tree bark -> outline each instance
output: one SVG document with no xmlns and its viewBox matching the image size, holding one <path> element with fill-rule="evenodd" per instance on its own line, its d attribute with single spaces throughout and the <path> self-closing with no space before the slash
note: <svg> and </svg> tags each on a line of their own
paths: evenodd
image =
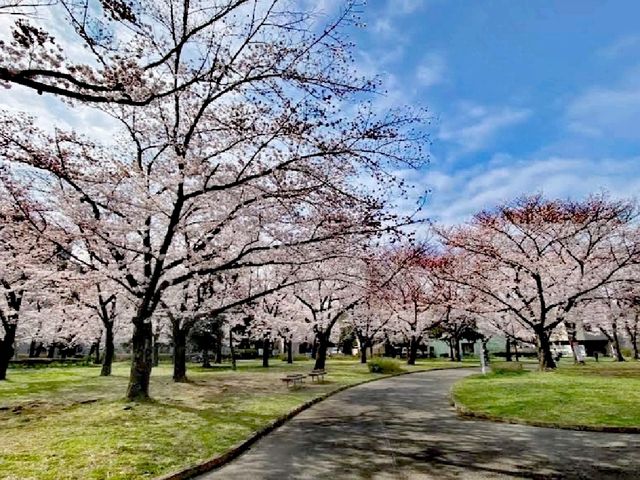
<svg viewBox="0 0 640 480">
<path fill-rule="evenodd" d="M 317 335 L 317 345 L 314 369 L 319 370 L 325 370 L 327 352 L 329 340 L 329 335 L 326 333 L 322 333 Z"/>
<path fill-rule="evenodd" d="M 101 376 L 110 376 L 112 371 L 112 365 L 114 357 L 115 350 L 114 345 L 114 341 L 113 322 L 104 322 L 105 330 L 105 351 L 101 371 Z"/>
<path fill-rule="evenodd" d="M 173 326 L 174 359 L 173 378 L 174 382 L 187 382 L 186 369 L 186 334 L 177 321 Z"/>
<path fill-rule="evenodd" d="M 221 336 L 217 341 L 215 345 L 215 356 L 214 363 L 217 364 L 221 364 L 222 362 L 222 342 L 223 340 Z"/>
<path fill-rule="evenodd" d="M 205 368 L 211 368 L 210 358 L 209 355 L 209 351 L 208 349 L 204 349 L 203 352 L 203 362 L 202 367 Z"/>
<path fill-rule="evenodd" d="M 416 337 L 412 335 L 410 340 L 408 356 L 407 364 L 410 365 L 415 365 L 417 357 L 417 353 L 418 349 L 419 341 Z"/>
<path fill-rule="evenodd" d="M 94 343 L 95 350 L 94 348 L 94 354 L 95 354 L 93 363 L 96 364 L 100 364 L 100 339 L 96 339 L 98 340 Z"/>
<path fill-rule="evenodd" d="M 9 324 L 4 324 L 5 336 L 0 342 L 0 380 L 6 380 L 6 376 L 9 364 L 9 363 L 15 352 L 14 348 L 15 336 L 17 327 L 15 323 L 7 323 Z"/>
<path fill-rule="evenodd" d="M 556 364 L 553 358 L 550 346 L 550 344 L 547 332 L 541 328 L 536 329 L 537 352 L 538 356 L 539 368 L 542 371 L 548 369 L 552 369 L 556 368 Z"/>
<path fill-rule="evenodd" d="M 506 338 L 505 351 L 505 360 L 508 362 L 512 362 L 511 343 L 511 341 L 509 337 Z"/>
<path fill-rule="evenodd" d="M 133 323 L 132 348 L 132 362 L 129 381 L 126 398 L 133 401 L 149 399 L 149 385 L 153 359 L 152 356 L 152 345 L 153 335 L 151 322 L 147 321 L 142 318 L 136 318 Z"/>
<path fill-rule="evenodd" d="M 318 345 L 317 335 L 316 338 L 315 337 L 312 345 L 311 356 L 312 359 L 316 359 L 317 355 Z"/>
<path fill-rule="evenodd" d="M 614 343 L 616 354 L 616 360 L 619 362 L 624 362 L 625 360 L 624 356 L 622 354 L 619 338 L 618 334 L 617 325 L 618 324 L 614 323 L 612 325 Z"/>
<path fill-rule="evenodd" d="M 57 344 L 53 343 L 49 345 L 47 354 L 47 358 L 52 359 L 54 358 L 55 354 L 56 345 Z"/>
<path fill-rule="evenodd" d="M 160 345 L 158 342 L 158 335 L 154 335 L 153 346 L 153 366 L 155 367 L 159 365 L 159 351 Z"/>
<path fill-rule="evenodd" d="M 515 358 L 516 362 L 519 362 L 519 354 L 517 344 L 515 341 L 513 345 L 514 347 Z"/>
<path fill-rule="evenodd" d="M 367 340 L 363 337 L 359 337 L 360 345 L 360 352 L 361 354 L 360 359 L 360 363 L 362 364 L 366 364 L 367 362 L 367 348 L 368 344 Z"/>
<path fill-rule="evenodd" d="M 455 337 L 455 355 L 457 363 L 462 361 L 461 350 L 460 340 L 459 337 Z"/>
<path fill-rule="evenodd" d="M 262 365 L 265 369 L 269 367 L 270 347 L 270 339 L 268 338 L 264 338 L 263 341 Z"/>
<path fill-rule="evenodd" d="M 289 364 L 293 364 L 293 341 L 291 340 L 289 340 L 286 342 L 287 346 L 287 363 Z"/>
<path fill-rule="evenodd" d="M 37 343 L 35 339 L 33 340 L 31 340 L 29 348 L 29 358 L 34 358 L 35 356 L 36 349 Z"/>
</svg>

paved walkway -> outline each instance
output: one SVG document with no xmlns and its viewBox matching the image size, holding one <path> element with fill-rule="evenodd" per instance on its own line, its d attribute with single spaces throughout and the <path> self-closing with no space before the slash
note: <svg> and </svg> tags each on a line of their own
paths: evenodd
<svg viewBox="0 0 640 480">
<path fill-rule="evenodd" d="M 203 479 L 274 480 L 307 479 L 460 479 L 530 478 L 640 479 L 640 435 L 581 432 L 466 420 L 457 417 L 449 404 L 448 394 L 453 382 L 473 372 L 466 370 L 446 370 L 407 375 L 374 382 L 344 391 L 309 409 L 258 442 L 246 453 L 225 467 L 198 478 Z"/>
</svg>

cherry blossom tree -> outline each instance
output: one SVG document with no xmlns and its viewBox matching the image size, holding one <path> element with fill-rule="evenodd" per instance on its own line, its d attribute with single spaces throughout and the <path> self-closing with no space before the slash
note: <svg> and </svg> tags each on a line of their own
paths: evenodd
<svg viewBox="0 0 640 480">
<path fill-rule="evenodd" d="M 474 289 L 487 305 L 487 310 L 494 311 L 494 321 L 505 319 L 511 325 L 516 322 L 521 329 L 536 338 L 540 369 L 555 367 L 550 347 L 550 336 L 574 308 L 596 295 L 605 287 L 633 281 L 632 268 L 638 258 L 638 240 L 632 226 L 637 214 L 636 205 L 625 201 L 612 201 L 604 197 L 592 197 L 582 202 L 552 201 L 536 196 L 520 199 L 492 210 L 479 213 L 467 224 L 457 227 L 438 229 L 442 239 L 452 253 L 452 260 L 443 278 L 454 283 Z"/>
<path fill-rule="evenodd" d="M 420 113 L 387 112 L 379 118 L 365 102 L 345 111 L 345 102 L 356 101 L 374 85 L 353 75 L 349 49 L 340 32 L 353 16 L 350 2 L 335 21 L 331 21 L 319 30 L 308 15 L 277 8 L 281 2 L 249 3 L 248 15 L 233 20 L 219 4 L 204 9 L 201 2 L 170 3 L 150 6 L 142 2 L 135 18 L 151 17 L 167 54 L 152 53 L 163 67 L 160 77 L 151 79 L 128 61 L 122 71 L 113 71 L 114 85 L 100 72 L 81 72 L 83 80 L 106 87 L 98 96 L 136 99 L 133 103 L 89 98 L 122 126 L 118 136 L 106 143 L 58 128 L 51 132 L 36 128 L 32 119 L 8 113 L 0 124 L 0 149 L 12 167 L 11 173 L 17 182 L 31 182 L 33 194 L 48 198 L 47 228 L 40 231 L 48 240 L 125 290 L 134 301 L 131 373 L 127 397 L 133 399 L 148 397 L 153 338 L 151 319 L 159 307 L 181 308 L 167 301 L 174 291 L 197 289 L 201 279 L 269 265 L 305 265 L 324 260 L 309 248 L 329 240 L 387 230 L 407 221 L 395 219 L 386 202 L 401 185 L 392 173 L 394 166 L 419 167 L 424 157 Z M 60 83 L 82 95 L 95 95 L 96 89 L 63 76 L 41 74 L 36 81 L 56 83 L 39 88 L 52 92 Z M 277 280 L 273 289 L 253 293 L 248 297 L 230 299 L 206 314 L 216 316 L 288 285 Z M 156 48 L 155 43 L 135 30 L 125 48 L 145 56 Z M 371 177 L 385 192 L 368 191 L 359 180 Z M 69 238 L 64 243 L 51 233 L 53 224 Z M 148 91 L 164 93 L 147 104 Z M 42 53 L 33 63 L 44 62 Z"/>
<path fill-rule="evenodd" d="M 35 294 L 43 285 L 55 270 L 55 249 L 49 244 L 41 240 L 30 227 L 29 220 L 30 215 L 37 216 L 37 205 L 18 198 L 20 191 L 13 188 L 8 188 L 6 183 L 0 182 L 0 262 L 3 266 L 0 272 L 0 334 L 0 380 L 5 380 L 9 362 L 15 353 L 15 342 L 21 316 L 28 310 L 38 310 Z"/>
</svg>

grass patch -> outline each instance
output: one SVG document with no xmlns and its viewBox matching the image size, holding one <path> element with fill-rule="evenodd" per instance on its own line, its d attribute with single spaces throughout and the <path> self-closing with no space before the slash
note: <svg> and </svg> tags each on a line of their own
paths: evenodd
<svg viewBox="0 0 640 480">
<path fill-rule="evenodd" d="M 366 366 L 353 359 L 336 361 L 329 359 L 327 366 L 328 376 L 323 384 L 307 382 L 303 388 L 289 391 L 279 378 L 290 373 L 309 373 L 314 365 L 308 360 L 288 365 L 275 359 L 269 369 L 262 368 L 259 360 L 239 362 L 239 368 L 234 373 L 227 365 L 206 369 L 194 365 L 189 368 L 190 383 L 174 383 L 171 378 L 172 365 L 162 364 L 153 370 L 151 385 L 153 401 L 135 404 L 123 401 L 129 370 L 128 363 L 115 363 L 112 377 L 99 377 L 100 368 L 91 366 L 70 366 L 33 369 L 16 369 L 9 372 L 9 381 L 0 382 L 0 427 L 2 434 L 0 445 L 0 479 L 136 479 L 151 478 L 225 452 L 232 446 L 303 403 L 345 385 L 350 385 L 381 376 L 371 374 Z M 406 367 L 408 371 L 446 367 L 471 366 L 470 362 L 459 364 L 438 360 L 423 360 L 413 367 Z"/>
<path fill-rule="evenodd" d="M 496 371 L 484 376 L 476 375 L 463 379 L 454 386 L 453 395 L 457 403 L 471 413 L 508 420 L 570 427 L 584 426 L 593 428 L 610 427 L 640 427 L 640 362 L 621 363 L 605 361 L 597 363 L 591 362 L 586 365 L 561 365 L 556 371 L 546 372 L 519 370 L 508 371 L 499 365 Z"/>
</svg>

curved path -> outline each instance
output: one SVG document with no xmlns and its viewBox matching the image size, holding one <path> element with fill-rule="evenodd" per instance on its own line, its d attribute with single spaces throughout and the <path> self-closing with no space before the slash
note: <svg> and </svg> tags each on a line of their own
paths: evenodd
<svg viewBox="0 0 640 480">
<path fill-rule="evenodd" d="M 258 442 L 247 452 L 226 466 L 197 478 L 203 479 L 274 480 L 307 479 L 452 479 L 531 478 L 640 479 L 640 435 L 570 431 L 460 419 L 449 404 L 449 392 L 453 382 L 473 372 L 465 369 L 437 371 L 400 376 L 366 384 L 344 391 L 312 407 Z"/>
</svg>

